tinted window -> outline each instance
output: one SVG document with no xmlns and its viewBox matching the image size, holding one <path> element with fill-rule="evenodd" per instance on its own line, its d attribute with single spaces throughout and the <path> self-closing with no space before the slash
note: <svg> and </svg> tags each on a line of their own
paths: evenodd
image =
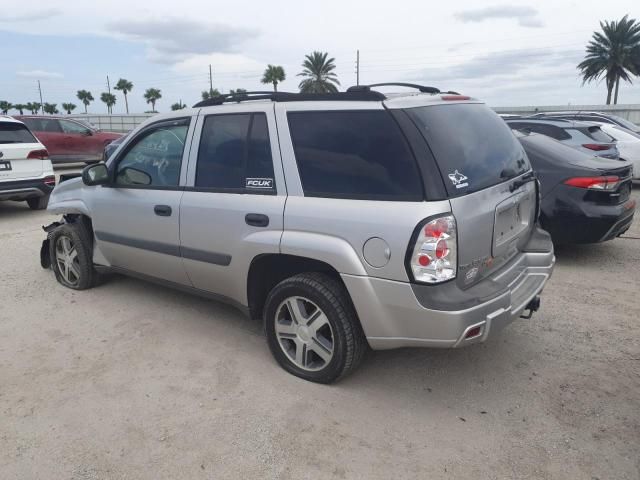
<svg viewBox="0 0 640 480">
<path fill-rule="evenodd" d="M 58 120 L 61 126 L 64 133 L 73 134 L 79 134 L 86 135 L 90 130 L 86 127 L 75 122 L 70 121 L 66 120 Z"/>
<path fill-rule="evenodd" d="M 537 133 L 548 136 L 557 140 L 566 140 L 571 138 L 571 136 L 565 132 L 562 128 L 552 125 L 542 123 L 524 122 L 513 122 L 509 121 L 508 123 L 511 128 Z"/>
<path fill-rule="evenodd" d="M 523 149 L 503 120 L 484 104 L 453 104 L 428 106 L 406 109 L 423 133 L 433 152 L 444 178 L 449 194 L 455 196 L 483 189 L 502 182 L 527 171 L 530 167 Z"/>
<path fill-rule="evenodd" d="M 57 133 L 61 133 L 61 129 L 57 119 L 28 118 L 24 118 L 23 121 L 32 131 L 40 132 Z"/>
<path fill-rule="evenodd" d="M 163 124 L 145 131 L 128 146 L 125 154 L 121 157 L 116 169 L 116 184 L 126 186 L 140 185 L 157 186 L 178 186 L 179 180 L 181 163 L 188 127 L 188 120 L 180 120 L 175 122 Z"/>
<path fill-rule="evenodd" d="M 422 181 L 414 158 L 400 129 L 389 113 L 385 111 L 316 111 L 312 112 L 289 112 L 288 118 L 296 159 L 305 195 L 319 197 L 419 201 L 423 199 Z"/>
<path fill-rule="evenodd" d="M 264 191 L 275 192 L 272 156 L 265 113 L 244 113 L 240 114 L 212 115 L 207 117 L 204 123 L 198 155 L 195 186 L 203 188 L 213 188 L 237 190 L 252 192 Z"/>
<path fill-rule="evenodd" d="M 25 125 L 19 123 L 9 122 L 0 122 L 0 144 L 25 143 L 37 143 L 37 141 Z"/>
<path fill-rule="evenodd" d="M 587 130 L 590 137 L 599 142 L 607 143 L 611 143 L 615 140 L 612 137 L 601 130 L 600 127 L 589 127 Z"/>
</svg>

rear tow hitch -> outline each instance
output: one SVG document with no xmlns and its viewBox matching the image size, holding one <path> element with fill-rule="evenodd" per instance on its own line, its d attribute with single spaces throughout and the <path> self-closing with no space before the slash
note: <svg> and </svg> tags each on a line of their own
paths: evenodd
<svg viewBox="0 0 640 480">
<path fill-rule="evenodd" d="M 541 296 L 537 295 L 526 305 L 525 310 L 529 310 L 527 314 L 521 314 L 519 318 L 528 319 L 532 318 L 533 314 L 534 313 L 538 311 L 540 307 L 540 297 Z"/>
</svg>

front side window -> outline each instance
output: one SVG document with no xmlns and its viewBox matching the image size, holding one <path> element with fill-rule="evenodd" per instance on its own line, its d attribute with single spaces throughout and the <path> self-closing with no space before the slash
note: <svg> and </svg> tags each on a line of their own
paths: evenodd
<svg viewBox="0 0 640 480">
<path fill-rule="evenodd" d="M 165 187 L 178 186 L 182 159 L 189 123 L 189 119 L 185 119 L 166 123 L 149 129 L 133 140 L 132 144 L 126 148 L 124 155 L 117 164 L 115 178 L 116 184 L 122 186 L 136 186 Z"/>
<path fill-rule="evenodd" d="M 199 147 L 196 171 L 195 186 L 200 188 L 221 189 L 239 193 L 275 193 L 273 165 L 266 115 L 262 113 L 240 113 L 238 114 L 209 115 L 205 120 Z"/>
<path fill-rule="evenodd" d="M 406 201 L 421 201 L 424 197 L 421 177 L 412 153 L 398 125 L 389 113 L 383 110 L 362 110 L 358 111 L 322 111 L 288 112 L 288 119 L 295 155 L 305 196 L 320 197 Z"/>
<path fill-rule="evenodd" d="M 90 133 L 90 130 L 86 127 L 74 122 L 66 120 L 59 120 L 61 126 L 64 133 L 71 134 L 77 134 L 86 135 Z"/>
</svg>

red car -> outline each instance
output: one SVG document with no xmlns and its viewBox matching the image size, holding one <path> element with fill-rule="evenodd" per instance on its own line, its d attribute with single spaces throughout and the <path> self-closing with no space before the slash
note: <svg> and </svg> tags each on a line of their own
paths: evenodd
<svg viewBox="0 0 640 480">
<path fill-rule="evenodd" d="M 114 140 L 120 138 L 122 134 L 110 132 L 103 132 L 88 124 L 75 119 L 52 116 L 15 116 L 20 120 L 25 123 L 47 149 L 52 163 L 71 163 L 80 162 L 89 163 L 101 161 L 105 146 Z"/>
</svg>

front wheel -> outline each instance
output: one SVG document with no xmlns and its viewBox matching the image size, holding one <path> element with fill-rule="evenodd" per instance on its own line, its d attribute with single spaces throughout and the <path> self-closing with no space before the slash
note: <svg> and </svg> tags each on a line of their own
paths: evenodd
<svg viewBox="0 0 640 480">
<path fill-rule="evenodd" d="M 68 288 L 79 290 L 87 289 L 94 286 L 98 275 L 93 266 L 92 257 L 92 248 L 91 239 L 81 224 L 64 224 L 52 231 L 49 236 L 49 242 L 51 266 L 59 283 Z"/>
<path fill-rule="evenodd" d="M 330 276 L 320 273 L 304 273 L 286 279 L 277 285 L 269 294 L 264 310 L 266 335 L 270 349 L 274 357 L 283 368 L 294 375 L 310 381 L 321 383 L 331 383 L 345 376 L 357 368 L 367 350 L 367 344 L 354 308 L 345 287 Z"/>
</svg>

